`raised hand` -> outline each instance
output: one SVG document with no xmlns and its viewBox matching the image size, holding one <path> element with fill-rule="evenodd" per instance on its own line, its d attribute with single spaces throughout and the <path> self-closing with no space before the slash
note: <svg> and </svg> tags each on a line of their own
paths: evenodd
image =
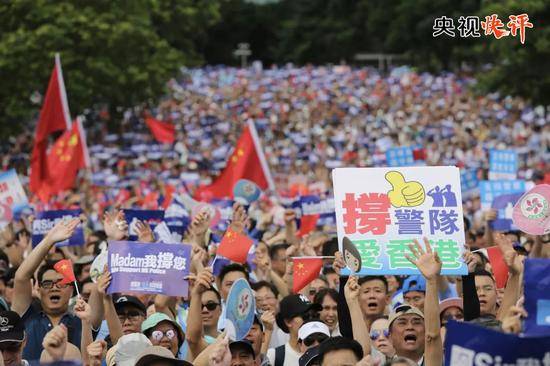
<svg viewBox="0 0 550 366">
<path fill-rule="evenodd" d="M 128 237 L 128 224 L 125 218 L 124 213 L 121 209 L 116 212 L 105 212 L 103 219 L 103 224 L 105 232 L 109 239 L 116 240 L 122 240 Z"/>
<path fill-rule="evenodd" d="M 105 351 L 107 347 L 107 343 L 103 340 L 98 340 L 88 345 L 86 349 L 89 357 L 89 362 L 90 366 L 97 366 L 101 365 L 104 352 Z"/>
<path fill-rule="evenodd" d="M 302 240 L 300 244 L 300 249 L 304 256 L 315 256 L 317 255 L 314 248 L 312 244 L 313 244 L 311 240 L 309 234 L 302 239 Z"/>
<path fill-rule="evenodd" d="M 347 302 L 349 303 L 358 300 L 360 292 L 360 287 L 358 283 L 358 277 L 353 275 L 352 276 L 351 275 L 346 283 L 344 290 L 344 294 Z"/>
<path fill-rule="evenodd" d="M 422 248 L 418 241 L 419 240 L 414 239 L 414 245 L 410 244 L 409 243 L 409 247 L 414 256 L 414 258 L 407 254 L 405 254 L 406 258 L 412 263 L 415 264 L 425 278 L 427 280 L 431 280 L 436 279 L 439 275 L 441 271 L 442 263 L 437 253 L 438 252 L 433 252 L 430 244 L 428 239 L 424 237 L 425 248 L 426 246 L 426 251 Z"/>
<path fill-rule="evenodd" d="M 274 312 L 272 311 L 266 311 L 262 314 L 260 319 L 264 326 L 266 331 L 273 331 L 275 322 L 276 321 Z"/>
<path fill-rule="evenodd" d="M 511 306 L 502 321 L 502 328 L 504 332 L 509 333 L 519 334 L 521 332 L 522 328 L 521 318 L 526 318 L 528 315 L 523 306 Z"/>
<path fill-rule="evenodd" d="M 187 231 L 187 240 L 194 241 L 201 244 L 205 234 L 210 225 L 210 221 L 211 219 L 207 211 L 201 211 L 194 217 Z"/>
<path fill-rule="evenodd" d="M 463 252 L 463 257 L 468 267 L 468 273 L 474 273 L 476 268 L 478 264 L 478 257 L 468 250 L 465 250 L 464 254 Z"/>
<path fill-rule="evenodd" d="M 47 333 L 42 343 L 42 345 L 54 361 L 58 361 L 62 360 L 66 350 L 68 339 L 68 332 L 66 327 L 64 324 L 60 324 Z"/>
<path fill-rule="evenodd" d="M 487 221 L 492 221 L 496 219 L 498 215 L 498 211 L 494 209 L 489 209 L 483 212 L 483 217 L 484 221 L 489 222 Z"/>
<path fill-rule="evenodd" d="M 218 342 L 214 347 L 210 356 L 209 362 L 209 366 L 230 366 L 232 357 L 229 348 L 229 340 L 227 336 L 225 338 Z"/>
<path fill-rule="evenodd" d="M 291 209 L 287 209 L 284 213 L 284 221 L 286 225 L 290 225 L 293 223 L 295 223 L 296 215 L 295 211 Z"/>
<path fill-rule="evenodd" d="M 232 231 L 239 233 L 243 233 L 248 219 L 248 216 L 243 206 L 236 202 L 233 206 L 233 213 L 232 217 L 231 224 L 229 225 Z"/>
<path fill-rule="evenodd" d="M 214 281 L 214 277 L 212 273 L 212 269 L 210 267 L 206 267 L 201 271 L 198 274 L 193 287 L 193 293 L 199 295 L 203 293 L 210 288 L 212 284 Z"/>
<path fill-rule="evenodd" d="M 519 256 L 513 247 L 513 244 L 510 238 L 505 235 L 501 233 L 494 233 L 494 239 L 495 243 L 499 248 L 502 253 L 504 262 L 505 262 L 511 274 L 517 275 L 523 272 L 523 263 L 525 258 L 523 256 Z"/>
<path fill-rule="evenodd" d="M 135 228 L 137 233 L 138 239 L 138 241 L 143 242 L 149 243 L 155 241 L 154 235 L 149 224 L 140 220 L 137 220 L 136 223 Z"/>
<path fill-rule="evenodd" d="M 74 307 L 74 312 L 76 316 L 84 322 L 88 322 L 89 324 L 91 317 L 91 308 L 89 304 L 80 297 L 79 297 L 76 302 L 75 306 Z"/>
<path fill-rule="evenodd" d="M 107 289 L 109 286 L 111 282 L 112 278 L 112 276 L 109 271 L 105 267 L 103 274 L 100 275 L 97 282 L 97 289 L 100 295 L 104 296 L 103 297 L 107 296 Z"/>
<path fill-rule="evenodd" d="M 50 242 L 55 243 L 61 242 L 70 238 L 73 234 L 76 228 L 80 223 L 80 219 L 76 218 L 69 220 L 61 220 L 47 233 L 46 237 Z"/>
<path fill-rule="evenodd" d="M 332 267 L 337 274 L 340 275 L 341 275 L 341 270 L 345 268 L 346 266 L 342 253 L 340 251 L 336 251 L 335 254 L 335 258 L 333 262 Z"/>
</svg>

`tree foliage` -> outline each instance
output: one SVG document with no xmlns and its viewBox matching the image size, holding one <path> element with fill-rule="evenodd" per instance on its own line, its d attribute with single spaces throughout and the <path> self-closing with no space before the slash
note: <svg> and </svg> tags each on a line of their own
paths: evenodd
<svg viewBox="0 0 550 366">
<path fill-rule="evenodd" d="M 54 53 L 60 52 L 71 113 L 75 115 L 96 104 L 107 104 L 113 111 L 120 107 L 127 107 L 160 95 L 166 82 L 182 65 L 197 64 L 201 61 L 200 53 L 186 43 L 195 41 L 209 24 L 219 16 L 214 2 L 206 1 L 197 6 L 191 0 L 182 2 L 167 16 L 164 2 L 160 0 L 131 0 L 121 1 L 99 0 L 61 0 L 57 1 L 37 0 L 15 0 L 0 3 L 0 78 L 3 86 L 0 90 L 0 104 L 3 110 L 0 116 L 0 125 L 5 130 L 16 130 L 38 112 L 39 106 L 32 103 L 29 97 L 36 91 L 44 94 L 53 65 Z M 186 42 L 178 43 L 178 39 L 171 30 L 174 22 L 182 22 L 180 29 Z"/>
</svg>

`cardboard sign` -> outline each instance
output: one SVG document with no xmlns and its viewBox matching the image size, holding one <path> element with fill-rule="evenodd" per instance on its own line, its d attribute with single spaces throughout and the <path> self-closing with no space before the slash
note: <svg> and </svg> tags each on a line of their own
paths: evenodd
<svg viewBox="0 0 550 366">
<path fill-rule="evenodd" d="M 492 149 L 489 153 L 489 180 L 517 179 L 518 159 L 518 153 L 514 150 L 498 150 Z"/>
<path fill-rule="evenodd" d="M 189 274 L 191 250 L 191 245 L 179 244 L 147 243 L 123 241 L 110 241 L 108 251 L 108 264 L 112 279 L 111 284 L 108 289 L 108 293 L 133 292 L 140 292 L 158 294 L 164 294 L 170 296 L 188 296 L 188 281 L 184 278 Z"/>
<path fill-rule="evenodd" d="M 404 254 L 413 255 L 408 246 L 415 238 L 422 244 L 422 238 L 427 237 L 443 262 L 442 275 L 462 275 L 467 273 L 467 266 L 463 263 L 462 255 L 465 242 L 459 172 L 457 167 L 407 167 L 405 168 L 342 168 L 333 170 L 333 176 L 338 237 L 341 252 L 345 237 L 351 241 L 359 253 L 361 262 L 357 274 L 365 275 L 400 274 L 404 275 L 419 274 L 417 267 L 408 261 Z"/>
<path fill-rule="evenodd" d="M 61 220 L 68 220 L 78 218 L 82 212 L 81 210 L 56 210 L 54 211 L 46 211 L 38 212 L 32 226 L 32 243 L 33 247 L 39 244 L 45 235 Z M 84 234 L 82 224 L 79 224 L 75 230 L 73 235 L 67 240 L 57 243 L 56 246 L 72 246 L 83 245 L 85 242 Z"/>
</svg>

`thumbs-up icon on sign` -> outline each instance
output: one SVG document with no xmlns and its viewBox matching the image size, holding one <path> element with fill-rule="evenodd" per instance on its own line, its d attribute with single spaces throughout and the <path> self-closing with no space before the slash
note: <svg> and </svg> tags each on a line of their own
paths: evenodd
<svg viewBox="0 0 550 366">
<path fill-rule="evenodd" d="M 402 207 L 413 207 L 421 205 L 425 199 L 425 190 L 421 183 L 414 181 L 406 182 L 404 176 L 399 172 L 395 171 L 386 172 L 385 178 L 392 186 L 392 190 L 388 192 L 388 197 L 392 205 L 397 208 Z"/>
</svg>

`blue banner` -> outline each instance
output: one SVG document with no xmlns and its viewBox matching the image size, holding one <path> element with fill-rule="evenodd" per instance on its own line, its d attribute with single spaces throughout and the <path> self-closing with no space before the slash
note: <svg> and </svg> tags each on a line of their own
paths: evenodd
<svg viewBox="0 0 550 366">
<path fill-rule="evenodd" d="M 496 231 L 503 231 L 518 230 L 513 223 L 512 217 L 513 213 L 513 208 L 517 202 L 521 197 L 524 193 L 512 193 L 498 196 L 493 199 L 492 208 L 497 210 L 498 212 L 497 218 L 489 223 L 492 229 Z"/>
<path fill-rule="evenodd" d="M 500 196 L 507 194 L 520 193 L 524 193 L 526 189 L 525 181 L 521 180 L 495 180 L 493 181 L 485 180 L 479 182 L 481 204 L 483 209 L 491 208 L 494 199 Z"/>
<path fill-rule="evenodd" d="M 464 322 L 449 321 L 447 325 L 447 332 L 445 342 L 445 365 L 456 366 L 480 366 L 537 365 L 541 366 L 550 365 L 550 337 L 524 338 L 511 334 L 507 334 Z"/>
<path fill-rule="evenodd" d="M 147 243 L 123 241 L 110 241 L 108 251 L 108 266 L 112 276 L 112 280 L 108 290 L 108 293 L 140 292 L 188 297 L 188 281 L 184 279 L 189 273 L 191 250 L 191 245 L 179 244 Z"/>
<path fill-rule="evenodd" d="M 334 203 L 334 198 L 331 197 L 323 198 L 313 195 L 309 195 L 307 196 L 301 196 L 300 201 L 301 215 L 313 215 L 318 214 L 320 215 L 318 225 L 336 225 L 336 219 Z"/>
<path fill-rule="evenodd" d="M 473 194 L 477 193 L 478 189 L 479 181 L 477 177 L 477 170 L 473 169 L 463 170 L 461 168 L 461 173 L 460 177 L 461 181 L 461 188 L 462 196 L 463 200 L 469 196 Z"/>
<path fill-rule="evenodd" d="M 164 218 L 164 210 L 144 210 L 128 209 L 124 209 L 125 218 L 128 223 L 129 227 L 129 240 L 133 241 L 137 240 L 137 233 L 135 227 L 137 220 L 148 223 L 153 231 L 158 223 L 159 224 Z"/>
<path fill-rule="evenodd" d="M 387 166 L 391 167 L 395 167 L 412 166 L 416 165 L 414 160 L 413 153 L 413 147 L 396 147 L 394 148 L 389 148 L 386 152 L 386 156 Z"/>
<path fill-rule="evenodd" d="M 55 211 L 48 211 L 38 212 L 32 226 L 32 243 L 33 247 L 37 245 L 50 230 L 52 228 L 61 220 L 68 220 L 79 217 L 82 212 L 81 210 L 59 210 Z M 79 224 L 75 230 L 74 234 L 68 240 L 58 243 L 57 246 L 72 246 L 83 245 L 85 242 L 82 224 Z"/>
<path fill-rule="evenodd" d="M 550 259 L 526 259 L 524 266 L 524 292 L 525 300 L 524 307 L 528 314 L 524 324 L 524 334 L 530 336 L 550 336 Z"/>
<path fill-rule="evenodd" d="M 517 177 L 518 161 L 518 155 L 516 151 L 512 150 L 498 150 L 492 149 L 489 153 L 489 179 L 514 179 Z"/>
</svg>

